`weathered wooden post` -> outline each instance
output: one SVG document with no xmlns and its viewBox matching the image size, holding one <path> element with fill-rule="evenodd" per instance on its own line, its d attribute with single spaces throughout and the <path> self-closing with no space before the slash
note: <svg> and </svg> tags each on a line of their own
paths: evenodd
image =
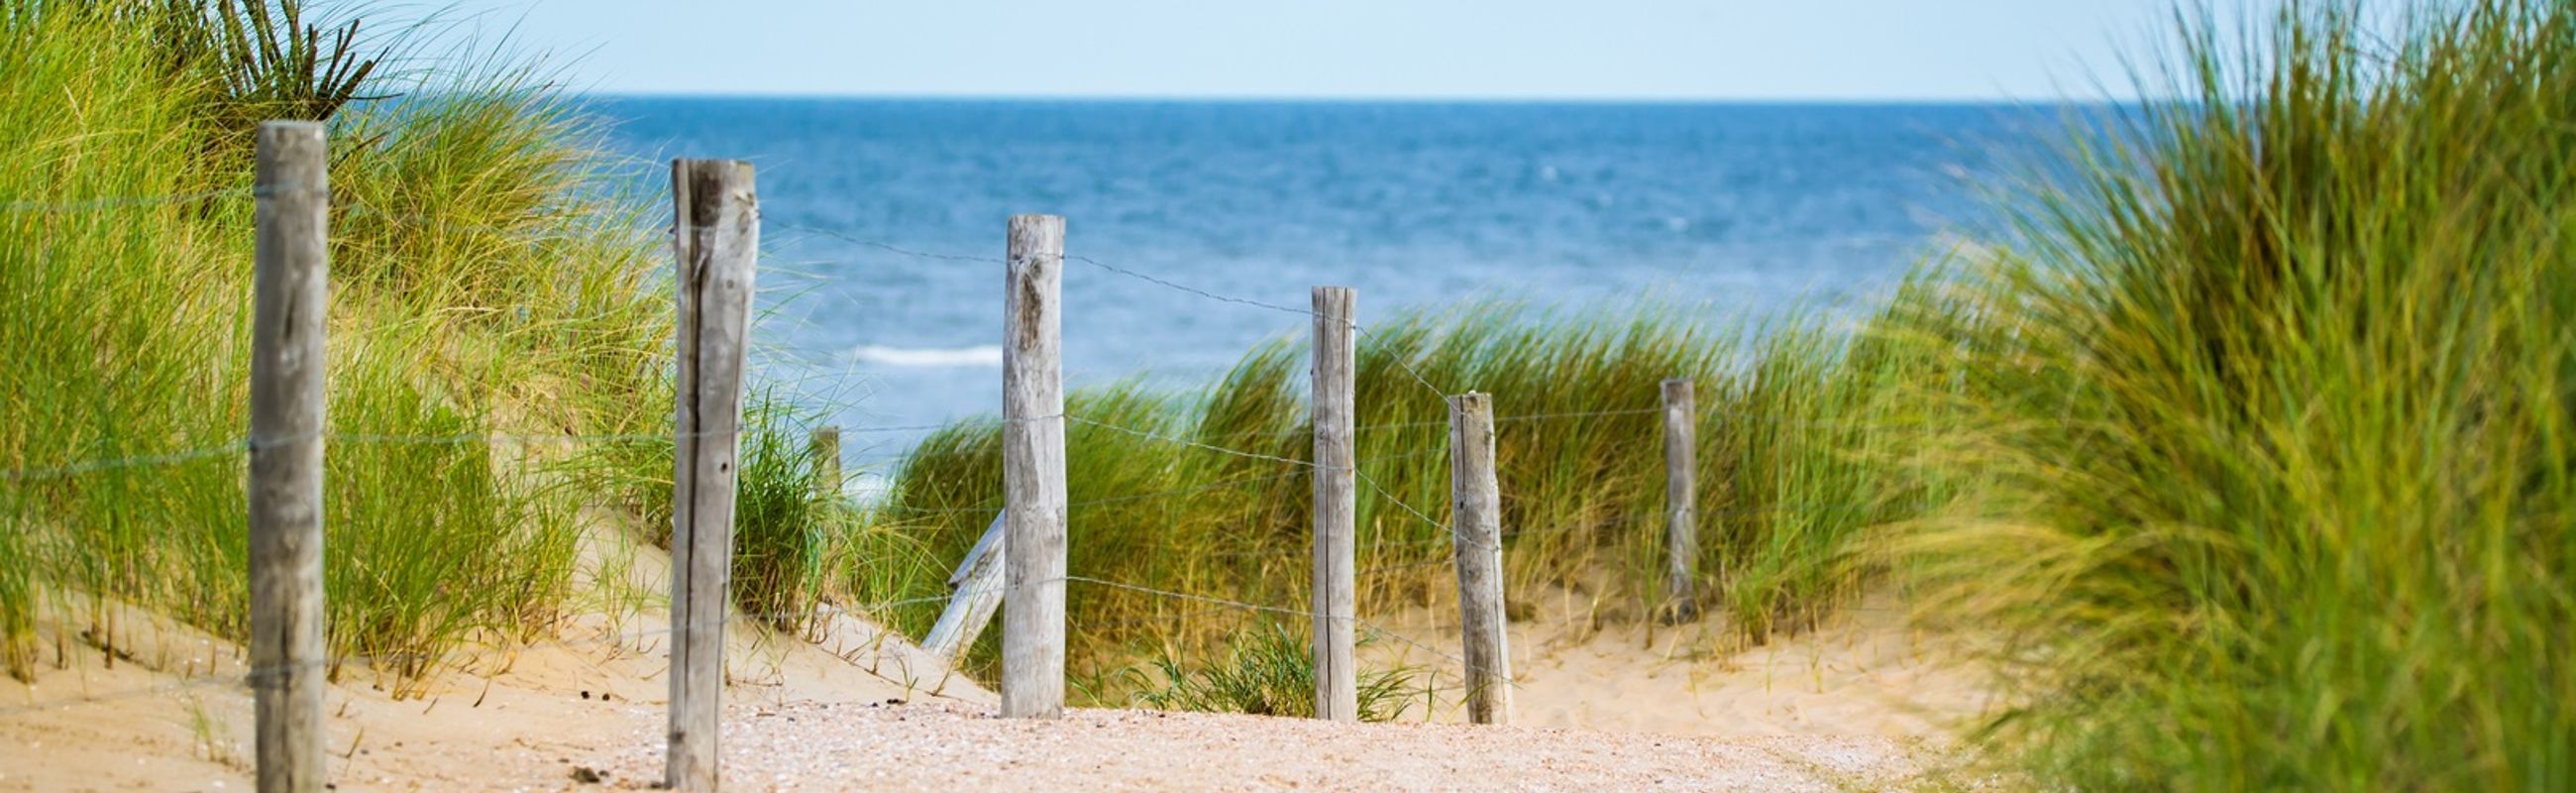
<svg viewBox="0 0 2576 793">
<path fill-rule="evenodd" d="M 1064 404 L 1061 381 L 1059 297 L 1065 233 L 1065 218 L 1048 215 L 1018 215 L 1009 219 L 1004 360 L 1005 566 L 1005 603 L 1001 692 L 1004 718 L 1056 718 L 1062 714 L 1065 664 L 1065 579 L 1067 564 Z"/>
<path fill-rule="evenodd" d="M 1354 648 L 1355 602 L 1355 445 L 1354 346 L 1355 291 L 1347 287 L 1317 287 L 1312 290 L 1313 348 L 1311 419 L 1314 440 L 1312 630 L 1316 718 L 1349 722 L 1359 719 Z"/>
<path fill-rule="evenodd" d="M 1662 382 L 1664 444 L 1667 473 L 1666 602 L 1662 617 L 1669 623 L 1687 622 L 1699 616 L 1695 594 L 1695 571 L 1698 552 L 1695 473 L 1696 469 L 1695 436 L 1696 414 L 1693 384 L 1689 379 L 1669 379 Z"/>
<path fill-rule="evenodd" d="M 1472 722 L 1483 724 L 1507 724 L 1511 718 L 1512 700 L 1504 601 L 1500 512 L 1491 401 L 1487 394 L 1471 392 L 1450 397 L 1454 553 L 1459 578 L 1467 708 Z"/>
<path fill-rule="evenodd" d="M 672 631 L 666 788 L 710 791 L 718 785 L 724 642 L 736 491 L 743 371 L 759 234 L 759 217 L 752 164 L 727 160 L 677 160 L 673 162 L 674 234 L 678 311 L 671 609 Z"/>
<path fill-rule="evenodd" d="M 320 791 L 326 783 L 324 715 L 325 593 L 323 587 L 323 485 L 328 267 L 327 244 L 329 205 L 326 132 L 321 122 L 272 121 L 261 124 L 256 134 L 255 287 L 251 371 L 248 515 L 252 684 L 255 702 L 256 783 L 259 791 Z"/>
<path fill-rule="evenodd" d="M 922 649 L 954 667 L 956 658 L 977 640 L 1004 599 L 1003 572 L 1007 553 L 1003 539 L 1007 515 L 997 515 L 948 580 L 953 593 L 943 612 L 923 642 Z"/>
<path fill-rule="evenodd" d="M 819 495 L 828 498 L 837 498 L 842 495 L 844 486 L 841 451 L 841 429 L 834 424 L 813 429 L 809 441 L 809 455 L 815 466 L 815 484 Z"/>
</svg>

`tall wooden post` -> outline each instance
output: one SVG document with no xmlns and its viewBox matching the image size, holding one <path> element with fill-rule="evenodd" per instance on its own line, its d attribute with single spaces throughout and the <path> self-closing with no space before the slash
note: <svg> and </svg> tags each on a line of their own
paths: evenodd
<svg viewBox="0 0 2576 793">
<path fill-rule="evenodd" d="M 1311 419 L 1314 437 L 1312 631 L 1316 716 L 1321 719 L 1350 722 L 1359 719 L 1354 648 L 1355 604 L 1355 456 L 1354 337 L 1355 291 L 1347 287 L 1317 287 L 1312 290 L 1313 340 Z"/>
<path fill-rule="evenodd" d="M 759 234 L 759 217 L 752 164 L 727 160 L 677 160 L 673 163 L 674 233 L 678 311 L 671 609 L 672 631 L 666 787 L 683 790 L 712 790 L 718 785 L 724 637 L 727 612 L 745 356 Z"/>
<path fill-rule="evenodd" d="M 1695 395 L 1689 379 L 1667 379 L 1662 384 L 1665 463 L 1667 468 L 1666 603 L 1662 616 L 1668 623 L 1690 621 L 1698 616 L 1695 588 L 1695 571 L 1698 552 L 1696 508 Z"/>
<path fill-rule="evenodd" d="M 1450 397 L 1454 551 L 1459 579 L 1467 709 L 1473 723 L 1506 725 L 1511 719 L 1512 697 L 1505 616 L 1499 500 L 1491 401 L 1487 394 L 1471 392 Z"/>
<path fill-rule="evenodd" d="M 1005 593 L 1001 713 L 1006 718 L 1058 718 L 1063 711 L 1065 669 L 1065 580 L 1067 561 L 1064 406 L 1061 378 L 1059 297 L 1065 242 L 1065 218 L 1048 215 L 1017 215 L 1008 221 L 1003 436 L 1006 497 L 1004 545 Z"/>
<path fill-rule="evenodd" d="M 318 121 L 272 121 L 261 124 L 256 134 L 256 222 L 248 512 L 252 687 L 255 701 L 256 780 L 259 791 L 320 791 L 326 782 L 324 718 L 325 600 L 323 573 L 323 485 L 328 264 L 328 192 L 326 131 Z"/>
</svg>

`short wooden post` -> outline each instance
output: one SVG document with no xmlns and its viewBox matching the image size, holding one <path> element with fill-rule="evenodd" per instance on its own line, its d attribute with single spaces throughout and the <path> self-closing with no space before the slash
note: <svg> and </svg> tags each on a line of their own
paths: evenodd
<svg viewBox="0 0 2576 793">
<path fill-rule="evenodd" d="M 1667 474 L 1666 603 L 1662 616 L 1668 624 L 1694 620 L 1698 615 L 1695 588 L 1695 571 L 1698 552 L 1695 473 L 1696 469 L 1695 436 L 1696 414 L 1693 384 L 1689 379 L 1669 379 L 1662 382 L 1664 445 Z"/>
<path fill-rule="evenodd" d="M 256 780 L 259 791 L 320 791 L 325 785 L 324 681 L 326 673 L 323 502 L 326 355 L 328 192 L 326 131 L 318 121 L 269 121 L 258 126 L 255 148 L 256 221 L 248 498 L 251 684 L 255 693 Z"/>
<path fill-rule="evenodd" d="M 1508 724 L 1513 706 L 1504 601 L 1500 512 L 1491 401 L 1487 394 L 1471 392 L 1450 397 L 1454 551 L 1460 586 L 1466 702 L 1471 721 L 1482 724 Z"/>
<path fill-rule="evenodd" d="M 1007 552 L 1003 538 L 1006 515 L 997 515 L 948 580 L 952 595 L 944 611 L 923 642 L 923 649 L 953 667 L 957 658 L 978 639 L 1003 600 L 1003 572 Z"/>
<path fill-rule="evenodd" d="M 809 440 L 809 454 L 815 467 L 815 484 L 819 495 L 828 498 L 838 498 L 844 489 L 841 442 L 841 428 L 835 425 L 828 425 L 814 429 Z"/>
<path fill-rule="evenodd" d="M 724 637 L 727 612 L 745 356 L 759 233 L 759 217 L 752 164 L 727 160 L 677 160 L 672 163 L 678 303 L 675 478 L 673 500 L 670 693 L 665 787 L 684 790 L 712 790 L 718 785 Z"/>
<path fill-rule="evenodd" d="M 1064 404 L 1061 379 L 1059 298 L 1066 220 L 1052 215 L 1018 215 L 1009 219 L 1006 276 L 1006 319 L 1004 352 L 1005 560 L 1005 603 L 1000 713 L 1006 718 L 1056 718 L 1062 714 L 1065 676 L 1065 578 L 1067 566 Z"/>
<path fill-rule="evenodd" d="M 1312 290 L 1313 346 L 1311 417 L 1314 438 L 1312 628 L 1316 718 L 1348 722 L 1359 719 L 1354 648 L 1355 604 L 1355 444 L 1354 345 L 1355 290 L 1347 287 L 1317 287 Z"/>
</svg>

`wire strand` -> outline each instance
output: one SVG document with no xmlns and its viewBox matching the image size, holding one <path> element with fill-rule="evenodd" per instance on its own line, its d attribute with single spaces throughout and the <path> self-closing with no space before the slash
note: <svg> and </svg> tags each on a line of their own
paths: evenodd
<svg viewBox="0 0 2576 793">
<path fill-rule="evenodd" d="M 291 192 L 282 188 L 228 188 L 201 192 L 140 196 L 115 196 L 57 202 L 30 200 L 13 200 L 0 203 L 0 212 L 81 212 L 187 203 L 225 198 L 250 196 L 263 197 Z"/>
<path fill-rule="evenodd" d="M 1234 449 L 1130 428 L 1069 414 L 1065 417 L 1070 421 L 1147 439 L 1253 459 L 1271 461 L 1312 468 L 1317 466 L 1308 461 Z"/>
</svg>

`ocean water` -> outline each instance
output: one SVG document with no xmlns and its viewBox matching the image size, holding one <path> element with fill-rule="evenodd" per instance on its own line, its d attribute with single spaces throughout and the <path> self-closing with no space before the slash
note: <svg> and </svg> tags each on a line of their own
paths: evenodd
<svg viewBox="0 0 2576 793">
<path fill-rule="evenodd" d="M 1973 186 L 2057 129 L 2047 111 L 2003 106 L 1060 101 L 598 98 L 592 109 L 612 122 L 612 145 L 642 160 L 719 156 L 756 162 L 764 223 L 759 370 L 768 381 L 832 402 L 846 427 L 922 425 L 999 409 L 1005 218 L 1016 212 L 1066 215 L 1068 253 L 1219 294 L 1302 308 L 1313 285 L 1355 286 L 1363 324 L 1405 310 L 1492 299 L 1568 309 L 1652 300 L 1714 318 L 1756 317 L 1792 306 L 1860 306 L 1954 231 L 1987 225 Z M 1074 387 L 1134 376 L 1172 385 L 1204 382 L 1262 341 L 1305 332 L 1304 316 L 1209 300 L 1075 261 L 1064 272 L 1066 374 Z M 918 432 L 851 435 L 855 463 L 896 453 Z M 644 165 L 642 189 L 664 190 L 668 178 Z"/>
</svg>

